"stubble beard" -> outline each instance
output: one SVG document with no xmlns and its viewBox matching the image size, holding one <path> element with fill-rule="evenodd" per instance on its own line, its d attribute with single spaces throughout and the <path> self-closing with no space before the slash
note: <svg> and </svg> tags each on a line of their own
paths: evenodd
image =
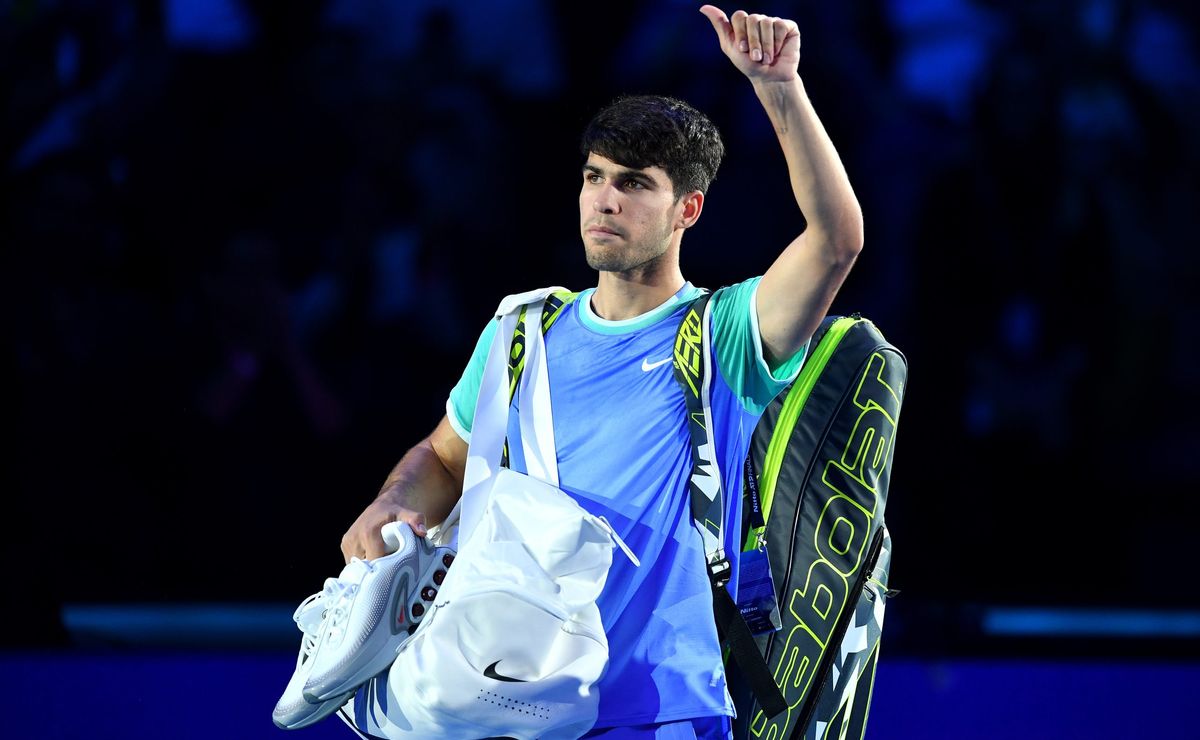
<svg viewBox="0 0 1200 740">
<path fill-rule="evenodd" d="M 655 271 L 664 258 L 670 244 L 669 233 L 652 242 L 619 246 L 605 246 L 585 243 L 585 251 L 587 262 L 591 268 L 602 272 L 647 274 Z"/>
</svg>

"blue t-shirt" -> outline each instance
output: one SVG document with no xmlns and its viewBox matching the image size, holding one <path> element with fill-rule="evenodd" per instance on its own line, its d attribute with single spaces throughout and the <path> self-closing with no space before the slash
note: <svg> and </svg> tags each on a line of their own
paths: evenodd
<svg viewBox="0 0 1200 740">
<path fill-rule="evenodd" d="M 676 332 L 687 302 L 702 292 L 689 283 L 659 307 L 627 321 L 607 321 L 596 316 L 590 305 L 592 290 L 582 292 L 546 334 L 546 354 L 560 486 L 591 513 L 605 517 L 641 561 L 639 568 L 617 551 L 598 605 L 609 643 L 610 665 L 598 685 L 600 704 L 596 727 L 648 724 L 702 716 L 733 715 L 715 626 L 703 542 L 692 521 L 687 483 L 692 467 L 684 394 L 673 374 L 671 361 Z M 726 494 L 725 550 L 734 567 L 731 591 L 736 589 L 742 467 L 756 422 L 768 404 L 798 374 L 804 350 L 772 370 L 764 360 L 754 304 L 759 277 L 715 292 L 712 299 L 712 415 L 720 470 Z M 484 364 L 498 322 L 491 320 L 483 332 L 468 365 L 446 404 L 450 424 L 467 442 Z M 515 405 L 508 429 L 511 468 L 525 472 Z"/>
</svg>

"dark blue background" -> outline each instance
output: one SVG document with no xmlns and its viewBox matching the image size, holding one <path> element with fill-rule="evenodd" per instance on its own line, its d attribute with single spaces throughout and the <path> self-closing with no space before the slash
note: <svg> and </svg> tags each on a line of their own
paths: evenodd
<svg viewBox="0 0 1200 740">
<path fill-rule="evenodd" d="M 882 661 L 873 694 L 867 739 L 910 738 L 922 740 L 1007 740 L 1011 738 L 1196 738 L 1186 714 L 1200 679 L 1200 667 L 1155 661 L 1062 663 L 1050 661 L 979 660 L 925 661 L 900 658 Z M 269 713 L 292 668 L 290 657 L 262 652 L 221 651 L 200 655 L 172 651 L 147 653 L 8 654 L 0 657 L 0 686 L 6 698 L 6 738 L 168 738 L 172 740 L 245 739 L 349 740 L 355 736 L 335 717 L 289 734 L 271 725 Z"/>
<path fill-rule="evenodd" d="M 542 285 L 591 286 L 577 235 L 578 132 L 593 112 L 620 92 L 680 95 L 709 113 L 724 132 L 729 154 L 682 252 L 685 275 L 710 288 L 760 274 L 802 226 L 775 138 L 748 85 L 718 51 L 709 23 L 688 2 L 353 2 L 349 0 L 12 0 L 0 3 L 0 237 L 9 378 L 3 559 L 20 578 L 22 628 L 3 632 L 11 649 L 66 649 L 82 641 L 60 618 L 64 605 L 296 603 L 340 568 L 339 538 L 404 451 L 435 425 L 482 322 L 502 294 Z M 1200 654 L 1200 630 L 1127 629 L 999 634 L 989 616 L 1002 607 L 1089 609 L 1120 617 L 1133 607 L 1193 624 L 1200 600 L 1191 581 L 1200 463 L 1197 379 L 1200 72 L 1195 5 L 1171 0 L 1061 0 L 1009 3 L 962 0 L 886 0 L 842 3 L 767 3 L 759 9 L 799 21 L 806 87 L 843 158 L 865 212 L 866 248 L 833 308 L 871 317 L 911 362 L 886 515 L 896 546 L 884 654 L 915 661 L 1004 657 L 1180 660 Z"/>
</svg>

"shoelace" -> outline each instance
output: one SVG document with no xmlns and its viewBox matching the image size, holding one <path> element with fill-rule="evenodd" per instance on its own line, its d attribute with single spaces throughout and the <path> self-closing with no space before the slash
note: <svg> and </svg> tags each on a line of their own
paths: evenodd
<svg viewBox="0 0 1200 740">
<path fill-rule="evenodd" d="M 302 662 L 306 661 L 313 654 L 324 616 L 324 604 L 325 592 L 321 591 L 313 594 L 304 599 L 294 612 L 293 619 L 303 634 L 301 646 Z"/>
<path fill-rule="evenodd" d="M 326 642 L 331 645 L 337 645 L 344 635 L 350 605 L 359 588 L 362 579 L 373 569 L 373 565 L 368 561 L 356 558 L 352 558 L 350 563 L 346 566 L 338 577 L 326 579 L 323 591 L 310 597 L 314 604 L 319 600 L 323 608 L 320 613 L 320 618 L 311 634 L 314 647 L 323 630 L 326 634 Z M 300 612 L 309 600 L 305 599 L 297 613 L 297 623 L 300 624 Z M 306 643 L 310 632 L 302 627 L 306 634 Z M 313 618 L 306 613 L 307 621 Z"/>
</svg>

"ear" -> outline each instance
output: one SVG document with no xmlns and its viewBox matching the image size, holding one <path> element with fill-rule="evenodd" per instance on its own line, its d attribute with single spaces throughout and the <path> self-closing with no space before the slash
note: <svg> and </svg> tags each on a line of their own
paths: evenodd
<svg viewBox="0 0 1200 740">
<path fill-rule="evenodd" d="M 703 192 L 696 190 L 683 195 L 680 201 L 680 207 L 675 226 L 682 229 L 690 228 L 698 220 L 703 209 L 704 200 L 704 196 Z"/>
</svg>

